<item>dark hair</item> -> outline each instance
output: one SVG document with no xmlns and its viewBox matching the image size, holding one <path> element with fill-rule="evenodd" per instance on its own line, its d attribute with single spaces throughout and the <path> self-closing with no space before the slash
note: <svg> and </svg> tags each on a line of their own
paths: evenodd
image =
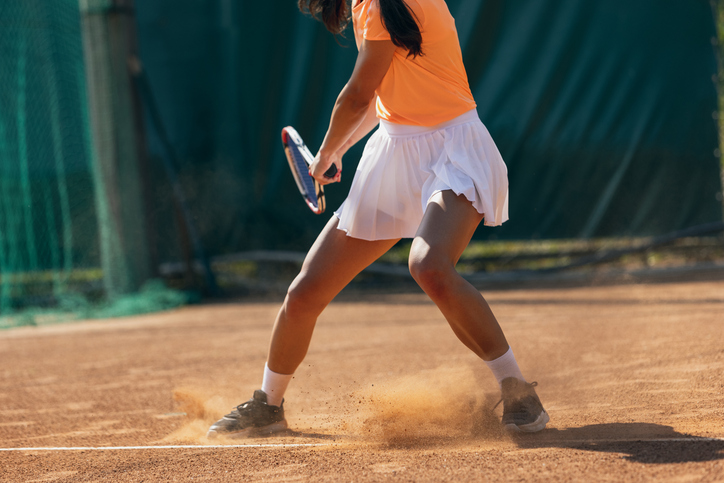
<svg viewBox="0 0 724 483">
<path fill-rule="evenodd" d="M 414 14 L 404 0 L 378 0 L 379 4 L 382 23 L 390 35 L 392 42 L 399 47 L 403 47 L 408 50 L 408 56 L 422 55 L 422 36 Z M 339 35 L 345 30 L 350 18 L 350 7 L 346 0 L 298 0 L 298 5 L 301 11 L 307 12 L 314 18 L 322 21 L 327 29 L 335 35 Z"/>
</svg>

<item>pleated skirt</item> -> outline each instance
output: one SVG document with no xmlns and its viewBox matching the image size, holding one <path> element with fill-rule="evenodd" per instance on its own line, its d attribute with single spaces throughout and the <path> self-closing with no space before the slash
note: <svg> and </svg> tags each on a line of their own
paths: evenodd
<svg viewBox="0 0 724 483">
<path fill-rule="evenodd" d="M 440 191 L 451 190 L 458 195 L 463 195 L 484 218 L 484 225 L 497 226 L 508 220 L 508 187 L 507 168 L 491 136 L 474 109 L 447 122 L 431 127 L 403 125 L 381 121 L 378 130 L 369 138 L 357 168 L 348 197 L 335 213 L 339 220 L 338 227 L 352 237 L 367 240 L 414 238 L 431 197 Z"/>
</svg>

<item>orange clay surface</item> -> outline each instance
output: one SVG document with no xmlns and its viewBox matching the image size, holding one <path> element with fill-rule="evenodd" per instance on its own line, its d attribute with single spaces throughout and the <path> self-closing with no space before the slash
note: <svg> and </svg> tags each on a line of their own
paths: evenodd
<svg viewBox="0 0 724 483">
<path fill-rule="evenodd" d="M 287 392 L 285 406 L 291 430 L 286 434 L 260 439 L 207 441 L 204 434 L 209 424 L 249 397 L 260 384 L 270 330 L 279 303 L 238 302 L 197 306 L 134 318 L 84 322 L 0 331 L 0 448 L 17 448 L 0 452 L 0 482 L 169 481 L 724 481 L 724 280 L 648 285 L 485 291 L 485 295 L 502 324 L 527 379 L 538 382 L 538 392 L 552 419 L 547 429 L 538 434 L 515 437 L 500 433 L 497 384 L 484 365 L 455 338 L 437 308 L 421 293 L 395 294 L 345 293 L 321 315 L 310 351 Z"/>
</svg>

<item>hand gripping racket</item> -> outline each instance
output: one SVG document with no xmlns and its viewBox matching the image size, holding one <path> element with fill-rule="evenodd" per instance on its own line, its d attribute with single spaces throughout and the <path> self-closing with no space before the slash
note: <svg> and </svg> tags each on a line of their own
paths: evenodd
<svg viewBox="0 0 724 483">
<path fill-rule="evenodd" d="M 288 126 L 282 129 L 282 140 L 286 156 L 295 181 L 299 190 L 310 209 L 316 214 L 324 213 L 326 205 L 323 187 L 309 174 L 309 167 L 313 161 L 314 157 L 306 146 L 297 132 L 293 127 Z M 324 176 L 331 179 L 337 174 L 337 167 L 333 164 L 324 174 Z"/>
</svg>

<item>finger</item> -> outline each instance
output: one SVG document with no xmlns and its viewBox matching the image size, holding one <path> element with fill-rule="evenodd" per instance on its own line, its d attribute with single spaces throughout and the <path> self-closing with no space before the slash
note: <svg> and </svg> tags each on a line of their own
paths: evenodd
<svg viewBox="0 0 724 483">
<path fill-rule="evenodd" d="M 310 177 L 311 177 L 319 184 L 323 186 L 333 182 L 333 180 L 324 176 L 324 175 L 320 176 L 316 176 L 314 175 L 312 170 L 310 168 L 309 173 Z"/>
</svg>

